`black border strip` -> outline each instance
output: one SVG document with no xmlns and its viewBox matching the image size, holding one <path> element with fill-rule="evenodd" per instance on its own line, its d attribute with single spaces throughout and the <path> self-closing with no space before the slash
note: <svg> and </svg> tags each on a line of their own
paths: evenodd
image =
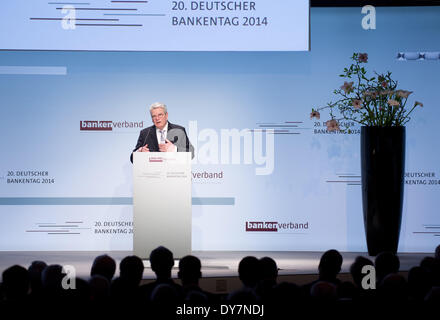
<svg viewBox="0 0 440 320">
<path fill-rule="evenodd" d="M 397 0 L 399 1 L 393 0 L 378 1 L 366 0 L 338 0 L 334 1 L 328 0 L 311 0 L 310 3 L 311 7 L 362 7 L 366 5 L 370 5 L 379 7 L 383 7 L 416 6 L 440 6 L 440 0 Z"/>
</svg>

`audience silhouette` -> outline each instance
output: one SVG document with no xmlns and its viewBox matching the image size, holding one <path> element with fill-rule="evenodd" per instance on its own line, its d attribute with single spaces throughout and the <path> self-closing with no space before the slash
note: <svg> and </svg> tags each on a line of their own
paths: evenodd
<svg viewBox="0 0 440 320">
<path fill-rule="evenodd" d="M 43 271 L 47 266 L 46 262 L 40 261 L 33 261 L 29 267 L 28 268 L 29 277 L 30 281 L 30 297 L 33 298 L 37 298 L 41 295 L 42 289 L 42 279 L 41 281 Z"/>
<path fill-rule="evenodd" d="M 244 288 L 254 289 L 258 282 L 260 273 L 260 261 L 256 257 L 252 256 L 247 256 L 242 259 L 239 263 L 238 270 L 239 279 L 240 279 L 242 283 Z"/>
<path fill-rule="evenodd" d="M 5 270 L 2 275 L 3 282 L 2 283 L 4 298 L 7 301 L 17 301 L 17 302 L 26 300 L 26 299 L 30 284 L 29 275 L 28 271 L 23 267 L 18 265 L 14 265 Z"/>
<path fill-rule="evenodd" d="M 314 301 L 318 301 L 329 300 L 331 296 L 336 295 L 337 286 L 339 286 L 341 282 L 337 277 L 341 269 L 343 261 L 343 256 L 336 250 L 332 249 L 325 252 L 321 257 L 318 267 L 318 271 L 319 275 L 317 280 L 303 286 L 303 294 L 307 297 Z"/>
<path fill-rule="evenodd" d="M 199 280 L 202 276 L 201 269 L 201 263 L 200 259 L 196 257 L 191 255 L 187 255 L 180 259 L 179 264 L 178 278 L 181 280 L 183 292 L 183 296 L 186 301 L 195 302 L 193 303 L 202 302 L 216 302 L 216 297 L 212 294 L 201 289 L 199 285 Z"/>
<path fill-rule="evenodd" d="M 109 256 L 105 254 L 96 257 L 92 265 L 90 275 L 92 277 L 95 275 L 100 275 L 104 277 L 110 282 L 111 282 L 115 273 L 116 269 L 116 263 L 114 259 Z"/>
<path fill-rule="evenodd" d="M 125 304 L 136 304 L 138 299 L 139 289 L 139 285 L 142 279 L 144 268 L 142 260 L 138 257 L 133 255 L 134 256 L 128 256 L 121 260 L 119 267 L 120 274 L 118 278 L 114 279 L 111 285 L 111 295 L 113 300 L 122 302 Z"/>
<path fill-rule="evenodd" d="M 156 274 L 156 280 L 150 283 L 140 286 L 141 296 L 141 300 L 152 301 L 152 294 L 155 289 L 158 285 L 164 284 L 168 285 L 176 291 L 179 298 L 183 298 L 183 290 L 181 286 L 175 283 L 172 277 L 172 269 L 174 265 L 174 261 L 173 254 L 170 250 L 162 246 L 160 246 L 151 251 L 149 258 L 152 271 Z M 166 289 L 159 289 L 160 291 L 165 290 L 169 293 L 169 290 Z M 163 285 L 161 288 L 165 288 Z"/>
<path fill-rule="evenodd" d="M 125 304 L 149 309 L 152 313 L 159 312 L 162 318 L 173 317 L 176 306 L 185 303 L 200 305 L 216 303 L 249 304 L 264 304 L 269 306 L 269 314 L 278 316 L 296 306 L 303 306 L 307 303 L 330 306 L 331 305 L 350 306 L 346 303 L 364 303 L 365 307 L 378 304 L 394 307 L 425 303 L 429 306 L 437 306 L 440 301 L 440 245 L 436 249 L 434 255 L 423 258 L 418 266 L 411 267 L 406 277 L 400 271 L 400 259 L 395 253 L 383 252 L 376 256 L 374 263 L 366 257 L 358 256 L 350 267 L 351 281 L 341 281 L 339 276 L 343 261 L 342 255 L 336 250 L 329 250 L 322 254 L 318 268 L 319 275 L 316 280 L 301 286 L 294 283 L 284 282 L 278 283 L 278 267 L 276 261 L 269 257 L 258 258 L 253 256 L 247 256 L 241 259 L 238 266 L 238 276 L 242 284 L 241 289 L 225 294 L 215 294 L 202 289 L 199 282 L 202 277 L 202 263 L 198 257 L 189 254 L 179 260 L 177 276 L 182 285 L 176 283 L 171 276 L 174 263 L 173 253 L 162 245 L 152 251 L 149 256 L 152 271 L 157 275 L 155 280 L 146 284 L 141 284 L 144 271 L 144 262 L 138 257 L 133 255 L 123 258 L 119 265 L 119 276 L 113 280 L 116 269 L 116 261 L 108 255 L 99 255 L 93 262 L 88 281 L 76 277 L 73 290 L 66 290 L 64 280 L 66 275 L 61 265 L 54 264 L 48 265 L 42 261 L 33 261 L 27 269 L 16 264 L 3 271 L 0 289 L 0 306 L 13 305 L 15 310 L 19 305 L 34 304 L 43 310 L 52 305 L 96 306 L 99 311 L 115 303 L 121 305 Z M 376 271 L 376 290 L 368 289 L 363 282 L 365 278 L 365 265 Z"/>
<path fill-rule="evenodd" d="M 386 251 L 378 254 L 375 259 L 375 267 L 376 271 L 377 283 L 380 284 L 385 277 L 390 274 L 398 273 L 400 268 L 400 261 L 397 255 L 391 252 Z"/>
<path fill-rule="evenodd" d="M 256 257 L 252 256 L 247 256 L 242 258 L 238 266 L 238 274 L 239 278 L 242 283 L 242 288 L 236 291 L 231 292 L 226 299 L 234 303 L 242 303 L 249 304 L 256 303 L 258 300 L 257 294 L 255 290 L 259 280 L 260 280 L 260 261 Z"/>
</svg>

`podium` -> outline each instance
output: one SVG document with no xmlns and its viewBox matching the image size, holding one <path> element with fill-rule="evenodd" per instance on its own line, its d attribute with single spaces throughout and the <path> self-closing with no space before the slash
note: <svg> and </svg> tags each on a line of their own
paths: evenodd
<svg viewBox="0 0 440 320">
<path fill-rule="evenodd" d="M 173 252 L 174 258 L 180 258 L 191 253 L 192 205 L 191 190 L 191 152 L 133 152 L 133 205 L 134 215 L 133 248 L 134 254 L 144 259 L 148 259 L 151 251 L 159 246 L 165 246 Z"/>
</svg>

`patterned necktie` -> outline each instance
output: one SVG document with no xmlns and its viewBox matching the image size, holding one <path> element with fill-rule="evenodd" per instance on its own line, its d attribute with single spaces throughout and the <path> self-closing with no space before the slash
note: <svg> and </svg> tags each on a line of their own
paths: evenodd
<svg viewBox="0 0 440 320">
<path fill-rule="evenodd" d="M 161 144 L 165 143 L 165 135 L 164 137 L 165 130 L 159 130 L 160 134 L 161 134 L 160 138 Z"/>
</svg>

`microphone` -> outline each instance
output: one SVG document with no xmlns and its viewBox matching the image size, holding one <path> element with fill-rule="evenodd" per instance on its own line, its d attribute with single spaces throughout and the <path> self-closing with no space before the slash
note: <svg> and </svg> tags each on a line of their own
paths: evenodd
<svg viewBox="0 0 440 320">
<path fill-rule="evenodd" d="M 147 133 L 146 138 L 145 138 L 142 146 L 145 146 L 147 140 L 151 130 L 151 129 L 150 127 Z"/>
</svg>

